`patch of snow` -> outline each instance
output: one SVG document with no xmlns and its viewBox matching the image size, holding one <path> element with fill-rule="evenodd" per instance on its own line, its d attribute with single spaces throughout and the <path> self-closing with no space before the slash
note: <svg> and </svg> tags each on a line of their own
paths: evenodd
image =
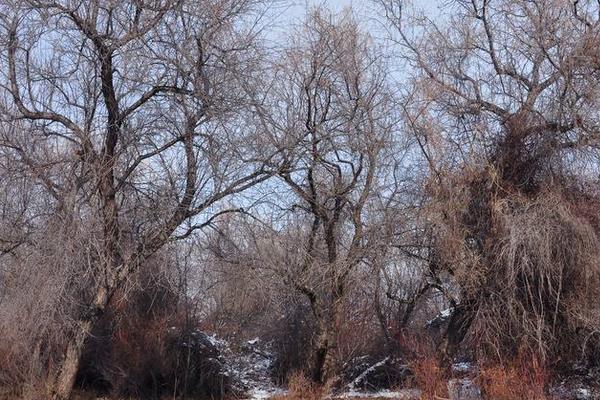
<svg viewBox="0 0 600 400">
<path fill-rule="evenodd" d="M 367 392 L 355 391 L 353 390 L 334 397 L 334 399 L 340 399 L 363 398 L 387 398 L 401 400 L 418 400 L 421 396 L 421 391 L 417 389 L 406 389 L 398 391 L 383 390 L 375 392 Z"/>
<path fill-rule="evenodd" d="M 214 334 L 212 335 L 206 335 L 206 339 L 210 342 L 210 344 L 219 349 L 224 349 L 228 347 L 228 343 L 224 340 L 218 339 Z"/>
<path fill-rule="evenodd" d="M 452 379 L 448 381 L 448 392 L 450 400 L 482 400 L 482 394 L 480 388 L 476 385 L 474 381 L 470 379 Z"/>
<path fill-rule="evenodd" d="M 451 316 L 453 312 L 453 308 L 447 308 L 438 313 L 436 316 L 427 322 L 427 325 L 432 326 L 439 325 L 447 321 Z"/>
<path fill-rule="evenodd" d="M 284 390 L 276 388 L 271 388 L 273 389 L 253 389 L 249 391 L 249 395 L 248 400 L 266 400 L 274 396 L 282 395 L 286 393 Z"/>
<path fill-rule="evenodd" d="M 245 392 L 250 396 L 249 399 L 258 400 L 267 399 L 272 396 L 282 393 L 282 389 L 274 386 L 271 377 L 272 366 L 275 360 L 275 356 L 272 352 L 268 343 L 262 342 L 259 338 L 255 338 L 246 342 L 243 346 L 235 351 L 227 347 L 225 359 L 229 373 L 232 378 L 237 390 Z"/>
<path fill-rule="evenodd" d="M 579 387 L 581 388 L 577 388 L 574 392 L 575 398 L 578 400 L 585 400 L 590 399 L 593 397 L 589 388 Z"/>
<path fill-rule="evenodd" d="M 390 357 L 385 357 L 383 360 L 372 365 L 364 371 L 349 384 L 348 383 L 348 388 L 352 390 L 364 379 L 366 378 L 368 374 L 372 372 L 376 369 L 382 366 L 389 361 Z"/>
<path fill-rule="evenodd" d="M 369 356 L 367 355 L 363 355 L 361 356 L 355 357 L 350 361 L 345 362 L 344 361 L 343 368 L 347 367 L 350 362 L 353 364 L 357 364 L 369 358 Z"/>
<path fill-rule="evenodd" d="M 452 371 L 455 372 L 464 373 L 472 371 L 474 369 L 474 365 L 472 363 L 468 362 L 460 362 L 452 364 Z"/>
<path fill-rule="evenodd" d="M 452 311 L 451 307 L 440 312 L 439 316 L 445 318 L 451 317 L 450 316 L 452 312 Z"/>
</svg>

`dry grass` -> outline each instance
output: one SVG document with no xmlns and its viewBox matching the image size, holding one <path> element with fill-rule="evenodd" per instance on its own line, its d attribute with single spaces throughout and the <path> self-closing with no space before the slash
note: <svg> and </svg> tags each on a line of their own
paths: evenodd
<svg viewBox="0 0 600 400">
<path fill-rule="evenodd" d="M 332 399 L 336 399 L 339 397 L 332 396 L 330 389 L 328 386 L 319 385 L 313 382 L 303 374 L 299 373 L 293 373 L 288 381 L 288 394 L 279 395 L 269 398 L 269 400 L 311 400 Z M 387 398 L 385 397 L 374 397 L 352 397 L 352 400 L 382 400 Z"/>
<path fill-rule="evenodd" d="M 288 381 L 288 394 L 273 397 L 272 400 L 317 400 L 325 397 L 326 388 L 313 382 L 303 374 L 296 372 L 291 375 Z"/>
<path fill-rule="evenodd" d="M 438 359 L 434 357 L 425 357 L 411 362 L 411 366 L 415 386 L 422 391 L 421 400 L 435 400 L 448 397 L 447 379 L 444 375 L 444 371 Z"/>
<path fill-rule="evenodd" d="M 497 400 L 519 400 L 523 399 L 534 400 L 546 400 L 547 398 L 545 391 L 549 381 L 549 375 L 547 370 L 537 360 L 533 359 L 527 363 L 522 358 L 506 366 L 495 365 L 483 368 L 480 373 L 478 381 L 486 398 Z"/>
<path fill-rule="evenodd" d="M 500 400 L 518 400 L 523 399 L 538 400 L 542 400 L 546 399 L 542 389 L 530 385 L 522 381 L 518 371 L 514 369 L 506 369 L 502 367 L 492 367 L 483 371 L 480 378 L 483 383 L 482 391 L 491 399 Z"/>
</svg>

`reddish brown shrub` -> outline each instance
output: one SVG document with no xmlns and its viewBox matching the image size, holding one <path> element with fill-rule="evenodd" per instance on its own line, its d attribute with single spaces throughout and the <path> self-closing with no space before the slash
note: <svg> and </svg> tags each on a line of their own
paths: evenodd
<svg viewBox="0 0 600 400">
<path fill-rule="evenodd" d="M 325 388 L 315 383 L 305 375 L 301 373 L 293 373 L 288 380 L 288 394 L 274 397 L 272 400 L 321 400 L 326 392 Z"/>
<path fill-rule="evenodd" d="M 126 297 L 122 294 L 113 301 L 87 343 L 77 381 L 80 388 L 114 396 L 116 398 L 128 397 L 150 399 L 159 399 L 166 395 L 173 396 L 185 395 L 215 398 L 222 398 L 229 389 L 229 380 L 224 372 L 219 349 L 212 345 L 206 336 L 197 330 L 198 320 L 184 313 L 186 299 L 178 297 L 161 278 L 154 277 L 150 279 L 143 279 L 139 287 L 129 291 Z"/>
<path fill-rule="evenodd" d="M 413 360 L 410 365 L 413 375 L 414 383 L 422 392 L 422 400 L 433 400 L 441 398 L 447 398 L 447 380 L 444 374 L 444 370 L 441 366 L 439 360 L 435 357 L 423 357 Z"/>
<path fill-rule="evenodd" d="M 535 356 L 521 355 L 506 365 L 499 364 L 486 366 L 481 369 L 478 379 L 479 383 L 486 398 L 497 400 L 519 400 L 523 399 L 536 400 L 543 400 L 547 399 L 545 391 L 550 380 L 550 376 L 549 372 L 539 360 Z"/>
</svg>

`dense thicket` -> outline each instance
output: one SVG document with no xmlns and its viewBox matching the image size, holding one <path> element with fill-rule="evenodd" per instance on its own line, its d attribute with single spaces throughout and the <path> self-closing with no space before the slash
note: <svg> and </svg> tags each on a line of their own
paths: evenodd
<svg viewBox="0 0 600 400">
<path fill-rule="evenodd" d="M 598 189 L 600 126 L 600 5 L 592 0 L 453 0 L 432 16 L 401 0 L 374 0 L 374 14 L 363 19 L 350 9 L 336 14 L 322 8 L 312 9 L 281 38 L 273 23 L 274 2 L 255 0 L 189 0 L 123 1 L 2 0 L 0 4 L 0 384 L 13 397 L 70 399 L 74 387 L 115 396 L 223 396 L 232 386 L 219 352 L 202 331 L 214 332 L 235 347 L 258 336 L 274 355 L 273 376 L 279 383 L 300 371 L 316 382 L 338 387 L 357 378 L 356 367 L 382 360 L 385 370 L 377 380 L 396 386 L 408 376 L 403 361 L 432 355 L 447 365 L 460 356 L 475 357 L 483 363 L 532 358 L 551 368 L 600 363 L 600 195 Z"/>
</svg>

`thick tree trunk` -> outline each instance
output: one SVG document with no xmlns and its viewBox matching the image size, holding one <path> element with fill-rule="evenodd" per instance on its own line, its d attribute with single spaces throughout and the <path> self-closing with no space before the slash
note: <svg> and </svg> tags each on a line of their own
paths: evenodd
<svg viewBox="0 0 600 400">
<path fill-rule="evenodd" d="M 335 368 L 336 364 L 335 351 L 335 334 L 329 331 L 325 331 L 317 336 L 313 357 L 312 380 L 319 383 L 324 384 L 335 378 Z"/>
<path fill-rule="evenodd" d="M 313 381 L 324 384 L 333 382 L 336 378 L 337 356 L 337 342 L 338 329 L 341 325 L 342 311 L 342 306 L 341 297 L 336 296 L 336 300 L 332 304 L 331 310 L 323 314 L 324 318 L 317 322 L 318 326 L 318 332 L 315 344 L 313 367 L 312 376 Z"/>
<path fill-rule="evenodd" d="M 336 342 L 334 337 L 335 333 L 329 334 L 329 338 L 328 342 L 329 346 L 328 350 L 325 355 L 323 362 L 321 382 L 325 383 L 329 383 L 335 381 L 337 377 L 336 371 L 337 361 L 336 353 L 337 347 Z"/>
<path fill-rule="evenodd" d="M 477 312 L 478 304 L 477 299 L 473 298 L 471 299 L 466 299 L 456 306 L 448 325 L 442 346 L 442 350 L 441 354 L 442 360 L 442 364 L 446 367 L 450 367 L 462 341 L 463 341 L 471 326 Z"/>
<path fill-rule="evenodd" d="M 313 355 L 313 364 L 312 368 L 311 377 L 314 382 L 323 383 L 324 370 L 325 360 L 329 351 L 329 347 L 327 339 L 327 335 L 324 331 L 318 334 L 315 343 Z"/>
<path fill-rule="evenodd" d="M 54 400 L 68 400 L 71 396 L 72 391 L 77 373 L 78 372 L 85 341 L 91 331 L 92 325 L 92 321 L 86 321 L 80 323 L 78 330 L 68 344 L 63 362 L 57 375 L 52 389 L 51 398 Z"/>
<path fill-rule="evenodd" d="M 50 390 L 50 398 L 54 400 L 66 400 L 70 399 L 73 388 L 80 364 L 86 339 L 90 334 L 95 324 L 106 307 L 110 298 L 110 294 L 114 287 L 109 289 L 105 287 L 100 287 L 97 292 L 94 301 L 86 315 L 80 320 L 77 328 L 72 337 L 68 342 L 63 361 L 56 375 Z"/>
</svg>

